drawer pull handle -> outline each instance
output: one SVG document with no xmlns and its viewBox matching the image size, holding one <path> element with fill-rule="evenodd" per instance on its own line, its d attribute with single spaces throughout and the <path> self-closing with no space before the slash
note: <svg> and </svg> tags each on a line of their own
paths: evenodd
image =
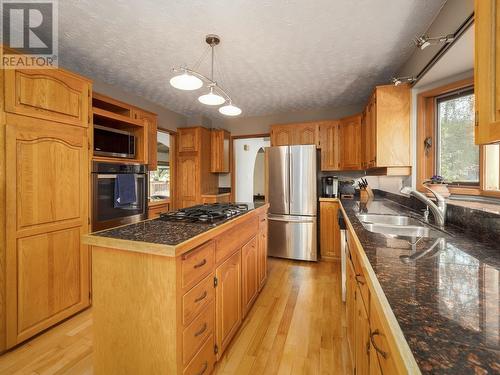
<svg viewBox="0 0 500 375">
<path fill-rule="evenodd" d="M 193 335 L 196 337 L 197 337 L 204 333 L 207 329 L 208 328 L 207 323 L 204 323 L 203 327 Z"/>
<path fill-rule="evenodd" d="M 208 367 L 208 363 L 209 362 L 205 361 L 202 368 L 197 374 L 197 375 L 201 375 L 204 374 Z"/>
<path fill-rule="evenodd" d="M 374 340 L 374 336 L 380 335 L 380 332 L 377 328 L 376 330 L 370 333 L 370 340 L 373 346 L 378 353 L 385 359 L 387 359 L 388 355 L 388 353 L 384 351 L 377 347 Z"/>
<path fill-rule="evenodd" d="M 208 294 L 207 291 L 204 291 L 202 295 L 194 300 L 195 303 L 197 303 L 203 300 L 207 297 Z"/>
<path fill-rule="evenodd" d="M 356 274 L 355 279 L 356 277 L 356 281 L 362 285 L 366 284 L 365 283 L 365 282 L 360 280 L 359 278 L 358 280 L 358 277 L 362 277 L 361 274 Z"/>
<path fill-rule="evenodd" d="M 195 270 L 197 268 L 199 268 L 203 266 L 208 262 L 206 261 L 208 260 L 204 259 L 199 263 L 194 265 Z"/>
</svg>

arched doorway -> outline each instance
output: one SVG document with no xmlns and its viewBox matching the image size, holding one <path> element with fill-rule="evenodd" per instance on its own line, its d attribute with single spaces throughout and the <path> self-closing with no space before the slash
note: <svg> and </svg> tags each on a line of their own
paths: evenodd
<svg viewBox="0 0 500 375">
<path fill-rule="evenodd" d="M 264 149 L 262 146 L 258 151 L 255 158 L 254 168 L 253 183 L 253 202 L 265 202 L 265 154 Z"/>
</svg>

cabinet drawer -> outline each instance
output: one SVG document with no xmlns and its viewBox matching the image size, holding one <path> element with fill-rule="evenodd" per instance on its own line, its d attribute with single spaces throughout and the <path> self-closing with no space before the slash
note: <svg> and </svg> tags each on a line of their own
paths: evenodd
<svg viewBox="0 0 500 375">
<path fill-rule="evenodd" d="M 349 253 L 352 263 L 355 274 L 355 279 L 360 290 L 361 296 L 365 305 L 367 313 L 369 313 L 369 303 L 370 293 L 363 270 L 360 263 L 359 254 L 360 251 L 355 242 L 352 233 L 348 230 L 348 239 Z"/>
<path fill-rule="evenodd" d="M 184 290 L 188 289 L 212 272 L 214 264 L 214 254 L 215 244 L 213 240 L 187 253 L 182 256 L 181 274 L 182 286 Z"/>
<path fill-rule="evenodd" d="M 240 248 L 252 238 L 257 232 L 259 228 L 259 218 L 256 216 L 248 220 L 239 226 L 225 232 L 217 238 L 216 257 L 216 263 L 218 264 Z"/>
<path fill-rule="evenodd" d="M 211 335 L 189 364 L 184 370 L 183 375 L 206 375 L 210 374 L 213 370 L 215 362 L 214 343 L 214 337 L 215 336 Z"/>
<path fill-rule="evenodd" d="M 214 302 L 212 301 L 194 321 L 189 326 L 184 329 L 183 336 L 183 362 L 185 366 L 191 360 L 207 338 L 213 334 L 214 330 Z"/>
<path fill-rule="evenodd" d="M 214 283 L 214 277 L 212 273 L 182 297 L 182 308 L 183 324 L 184 326 L 188 325 L 201 310 L 214 299 L 215 294 Z"/>
</svg>

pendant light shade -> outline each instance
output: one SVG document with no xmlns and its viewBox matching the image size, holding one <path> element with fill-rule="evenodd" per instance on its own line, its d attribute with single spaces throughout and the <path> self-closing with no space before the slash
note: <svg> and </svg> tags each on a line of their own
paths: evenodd
<svg viewBox="0 0 500 375">
<path fill-rule="evenodd" d="M 226 100 L 221 96 L 215 93 L 214 94 L 213 86 L 212 86 L 209 93 L 201 96 L 198 99 L 201 103 L 212 106 L 219 105 L 223 104 Z"/>
<path fill-rule="evenodd" d="M 175 88 L 188 91 L 200 89 L 203 85 L 203 81 L 200 79 L 186 72 L 173 77 L 170 80 L 170 84 Z"/>
<path fill-rule="evenodd" d="M 231 101 L 230 103 L 226 105 L 219 108 L 219 112 L 224 115 L 229 116 L 237 116 L 241 114 L 243 112 L 242 111 L 239 107 L 232 105 Z"/>
</svg>

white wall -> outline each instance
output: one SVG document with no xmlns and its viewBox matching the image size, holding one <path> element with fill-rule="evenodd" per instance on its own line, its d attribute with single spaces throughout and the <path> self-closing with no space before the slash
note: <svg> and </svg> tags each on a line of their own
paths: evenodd
<svg viewBox="0 0 500 375">
<path fill-rule="evenodd" d="M 254 167 L 257 154 L 260 148 L 270 147 L 270 142 L 269 138 L 251 138 L 249 139 L 238 139 L 234 140 L 234 145 L 235 179 L 235 186 L 232 188 L 235 189 L 235 200 L 238 202 L 253 202 L 254 188 Z M 245 146 L 247 146 L 247 150 L 245 150 Z"/>
<path fill-rule="evenodd" d="M 258 152 L 256 156 L 254 170 L 254 186 L 253 195 L 265 195 L 265 156 L 264 152 Z"/>
</svg>

